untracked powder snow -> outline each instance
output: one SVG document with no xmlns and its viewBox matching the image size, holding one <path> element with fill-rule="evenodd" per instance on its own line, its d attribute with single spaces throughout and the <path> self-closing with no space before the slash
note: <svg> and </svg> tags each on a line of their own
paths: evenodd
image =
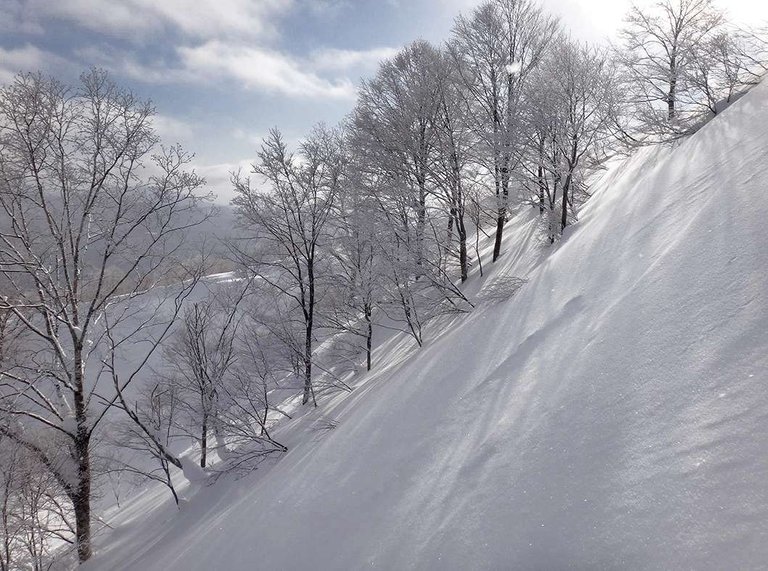
<svg viewBox="0 0 768 571">
<path fill-rule="evenodd" d="M 421 350 L 396 335 L 378 348 L 374 371 L 352 380 L 356 390 L 322 400 L 319 407 L 282 424 L 275 435 L 290 451 L 246 476 L 200 487 L 178 511 L 164 492 L 153 486 L 107 520 L 113 529 L 96 540 L 96 555 L 84 568 L 117 570 L 304 569 L 758 569 L 768 562 L 768 159 L 768 84 L 761 84 L 686 141 L 643 149 L 602 177 L 579 220 L 553 248 L 536 240 L 534 213 L 524 212 L 510 224 L 503 258 L 481 278 L 474 274 L 466 286 L 478 301 L 473 313 L 432 327 Z M 501 301 L 484 299 L 483 290 L 510 275 L 529 280 L 514 297 Z M 320 415 L 333 419 L 335 428 L 322 431 L 312 429 Z"/>
</svg>

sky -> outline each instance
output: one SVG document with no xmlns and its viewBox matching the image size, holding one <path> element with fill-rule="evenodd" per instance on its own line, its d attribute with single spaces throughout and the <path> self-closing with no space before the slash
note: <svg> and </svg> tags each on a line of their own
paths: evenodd
<svg viewBox="0 0 768 571">
<path fill-rule="evenodd" d="M 375 73 L 378 62 L 417 38 L 439 43 L 449 38 L 452 21 L 460 13 L 468 13 L 482 0 L 0 0 L 0 84 L 10 81 L 16 72 L 41 70 L 73 83 L 81 72 L 93 65 L 109 70 L 117 82 L 156 104 L 155 127 L 165 143 L 180 143 L 195 154 L 194 165 L 223 204 L 232 199 L 229 171 L 239 168 L 247 169 L 268 129 L 278 126 L 289 143 L 296 144 L 317 122 L 336 124 L 353 108 L 358 81 Z M 630 0 L 542 0 L 542 5 L 560 17 L 576 37 L 601 42 L 615 34 Z M 745 0 L 721 0 L 721 5 L 738 21 L 768 20 L 768 3 Z"/>
</svg>

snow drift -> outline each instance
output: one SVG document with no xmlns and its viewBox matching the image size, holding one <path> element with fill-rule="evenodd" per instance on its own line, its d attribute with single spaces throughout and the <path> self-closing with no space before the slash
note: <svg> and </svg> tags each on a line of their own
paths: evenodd
<svg viewBox="0 0 768 571">
<path fill-rule="evenodd" d="M 674 147 L 644 149 L 603 179 L 577 224 L 553 253 L 530 271 L 528 284 L 508 302 L 482 303 L 456 327 L 406 355 L 390 352 L 350 396 L 341 396 L 282 429 L 281 439 L 291 450 L 273 466 L 242 479 L 204 489 L 178 514 L 165 511 L 115 518 L 117 528 L 87 568 L 134 569 L 336 569 L 669 568 L 760 568 L 768 558 L 768 205 L 768 84 L 760 85 L 691 138 Z M 527 268 L 512 251 L 520 234 L 509 233 L 506 258 L 495 267 L 496 276 L 522 274 Z M 339 423 L 335 429 L 311 431 L 311 421 L 321 413 Z"/>
</svg>

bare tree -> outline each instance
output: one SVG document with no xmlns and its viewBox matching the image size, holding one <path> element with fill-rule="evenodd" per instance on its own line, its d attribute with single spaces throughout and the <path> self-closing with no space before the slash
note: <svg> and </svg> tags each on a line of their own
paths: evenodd
<svg viewBox="0 0 768 571">
<path fill-rule="evenodd" d="M 229 445 L 226 452 L 226 469 L 248 468 L 270 455 L 287 451 L 287 447 L 276 440 L 271 433 L 272 425 L 282 418 L 291 418 L 288 414 L 281 410 L 272 393 L 279 392 L 282 386 L 273 366 L 272 352 L 274 348 L 260 336 L 246 326 L 241 330 L 237 341 L 238 361 L 234 365 L 222 386 L 220 398 L 220 412 L 219 423 Z"/>
<path fill-rule="evenodd" d="M 474 124 L 473 129 L 482 144 L 477 146 L 475 158 L 491 174 L 497 204 L 496 227 L 493 261 L 497 260 L 500 254 L 506 220 L 511 180 L 519 161 L 520 101 L 525 83 L 533 70 L 540 64 L 559 28 L 557 20 L 549 16 L 531 0 L 488 0 L 475 9 L 470 16 L 457 18 L 449 47 L 463 81 L 466 93 L 473 107 Z"/>
<path fill-rule="evenodd" d="M 14 569 L 31 569 L 38 571 L 49 569 L 53 562 L 54 550 L 59 546 L 73 543 L 74 531 L 71 526 L 71 510 L 62 499 L 62 490 L 50 473 L 42 468 L 33 455 L 21 445 L 7 438 L 0 438 L 0 453 L 4 461 L 0 465 L 0 571 L 10 571 Z"/>
<path fill-rule="evenodd" d="M 226 376 L 235 359 L 234 341 L 239 321 L 237 313 L 238 306 L 245 293 L 244 288 L 232 306 L 222 307 L 213 300 L 203 303 L 196 302 L 186 308 L 183 314 L 180 327 L 163 350 L 168 377 L 165 384 L 171 387 L 179 400 L 178 405 L 187 421 L 186 426 L 195 434 L 201 450 L 200 467 L 206 468 L 208 452 L 208 441 L 211 430 L 219 435 L 219 395 Z"/>
<path fill-rule="evenodd" d="M 357 190 L 365 198 L 358 201 L 367 211 L 357 215 L 369 229 L 374 231 L 370 245 L 381 266 L 378 308 L 392 325 L 408 333 L 421 345 L 423 324 L 448 306 L 469 305 L 450 275 L 449 262 L 457 258 L 467 277 L 466 234 L 463 217 L 462 172 L 466 162 L 467 131 L 459 119 L 461 103 L 454 98 L 458 89 L 450 70 L 450 64 L 441 52 L 426 42 L 417 42 L 406 47 L 393 58 L 384 62 L 373 79 L 364 83 L 349 125 L 350 152 Z M 451 246 L 456 228 L 460 237 L 459 253 Z"/>
<path fill-rule="evenodd" d="M 458 255 L 461 282 L 467 281 L 469 266 L 467 242 L 467 227 L 465 221 L 467 198 L 465 186 L 471 153 L 476 140 L 469 125 L 471 111 L 463 90 L 461 79 L 448 53 L 440 53 L 437 96 L 438 102 L 438 111 L 435 118 L 437 157 L 432 170 L 437 185 L 442 191 L 442 199 L 446 202 L 449 215 L 447 247 L 451 248 L 452 234 L 454 227 L 458 238 Z"/>
<path fill-rule="evenodd" d="M 0 310 L 10 312 L 31 338 L 24 352 L 0 368 L 0 432 L 20 443 L 51 473 L 73 504 L 79 560 L 84 561 L 91 556 L 91 439 L 117 398 L 113 386 L 125 389 L 140 373 L 169 330 L 181 303 L 157 304 L 140 318 L 127 306 L 151 292 L 154 285 L 183 279 L 189 269 L 183 251 L 183 232 L 203 219 L 197 194 L 204 180 L 185 169 L 191 158 L 178 147 L 160 148 L 151 127 L 152 107 L 114 84 L 104 72 L 95 70 L 83 75 L 76 90 L 40 75 L 22 74 L 0 92 L 0 272 L 6 284 L 0 297 Z M 172 296 L 178 302 L 190 288 L 189 282 L 176 288 Z M 119 353 L 131 349 L 131 359 L 121 359 Z"/>
<path fill-rule="evenodd" d="M 701 111 L 710 116 L 718 114 L 749 87 L 756 84 L 767 69 L 768 55 L 765 42 L 756 34 L 724 24 L 714 33 L 705 38 L 691 49 L 690 63 L 685 70 L 685 83 L 691 88 L 680 97 L 681 101 L 692 109 Z"/>
<path fill-rule="evenodd" d="M 409 226 L 408 236 L 416 265 L 422 265 L 429 196 L 435 194 L 434 183 L 430 179 L 435 158 L 435 147 L 437 143 L 436 120 L 440 111 L 439 76 L 442 69 L 439 52 L 427 42 L 421 41 L 407 46 L 393 58 L 383 62 L 374 78 L 362 84 L 357 104 L 352 116 L 353 144 L 373 157 L 376 169 L 389 183 L 386 188 L 392 199 L 401 205 L 401 223 Z"/>
<path fill-rule="evenodd" d="M 526 186 L 532 190 L 541 212 L 548 215 L 548 238 L 552 243 L 572 220 L 578 197 L 587 197 L 587 178 L 607 159 L 606 146 L 612 139 L 611 130 L 614 104 L 617 96 L 614 71 L 606 51 L 561 37 L 536 75 L 527 94 L 528 144 L 527 179 Z"/>
<path fill-rule="evenodd" d="M 127 419 L 116 426 L 111 443 L 115 446 L 117 458 L 112 460 L 109 473 L 119 475 L 126 473 L 139 479 L 159 482 L 168 488 L 176 504 L 179 505 L 179 497 L 173 481 L 171 465 L 183 471 L 182 463 L 171 451 L 173 443 L 181 436 L 175 428 L 178 421 L 179 401 L 174 385 L 156 384 L 142 388 L 135 399 L 130 411 Z M 124 458 L 126 451 L 138 452 L 139 458 Z M 146 455 L 154 460 L 154 464 L 148 466 L 143 462 Z"/>
<path fill-rule="evenodd" d="M 625 88 L 631 95 L 631 102 L 635 108 L 635 120 L 648 134 L 656 137 L 674 135 L 685 131 L 687 121 L 690 117 L 691 108 L 683 104 L 690 96 L 689 92 L 693 87 L 688 80 L 698 52 L 715 36 L 724 23 L 723 14 L 713 4 L 711 0 L 661 0 L 650 9 L 643 9 L 633 5 L 625 19 L 625 25 L 620 34 L 623 44 L 619 54 L 626 72 Z"/>
<path fill-rule="evenodd" d="M 352 164 L 345 177 L 339 193 L 332 221 L 335 247 L 331 252 L 336 264 L 334 294 L 329 296 L 329 302 L 324 311 L 328 325 L 335 330 L 352 337 L 352 353 L 357 352 L 358 341 L 362 342 L 367 370 L 372 368 L 374 314 L 381 296 L 381 287 L 379 283 L 383 270 L 377 245 L 376 203 L 366 191 L 362 171 Z M 348 160 L 355 161 L 355 154 L 347 148 Z"/>
<path fill-rule="evenodd" d="M 269 186 L 267 190 L 255 185 L 250 178 L 235 174 L 232 179 L 238 196 L 233 200 L 243 229 L 250 233 L 249 240 L 255 249 L 237 248 L 238 255 L 259 284 L 270 288 L 287 304 L 288 314 L 283 316 L 294 322 L 300 322 L 302 342 L 295 352 L 299 362 L 304 383 L 303 405 L 311 400 L 316 407 L 316 398 L 312 380 L 313 353 L 322 268 L 327 225 L 339 187 L 342 170 L 341 140 L 337 133 L 318 126 L 301 146 L 299 157 L 291 154 L 278 131 L 273 129 L 259 151 L 259 162 L 253 165 L 253 173 L 264 178 Z M 288 346 L 296 346 L 289 341 Z"/>
</svg>

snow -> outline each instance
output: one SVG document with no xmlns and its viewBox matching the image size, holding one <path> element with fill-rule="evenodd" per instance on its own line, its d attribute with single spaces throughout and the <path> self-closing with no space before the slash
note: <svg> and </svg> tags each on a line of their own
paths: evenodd
<svg viewBox="0 0 768 571">
<path fill-rule="evenodd" d="M 399 336 L 386 340 L 372 373 L 358 377 L 353 393 L 341 394 L 278 428 L 275 437 L 290 448 L 282 458 L 240 480 L 223 480 L 201 489 L 179 513 L 156 508 L 157 494 L 150 490 L 110 522 L 117 530 L 98 539 L 96 556 L 86 569 L 486 569 L 519 568 L 745 569 L 762 567 L 768 558 L 768 307 L 765 182 L 768 178 L 768 84 L 761 85 L 677 147 L 646 148 L 604 177 L 579 220 L 552 254 L 544 258 L 531 242 L 533 219 L 508 231 L 505 255 L 483 282 L 474 276 L 468 285 L 480 301 L 474 313 L 433 327 L 424 349 L 416 350 Z M 511 300 L 482 302 L 483 285 L 508 276 L 528 277 L 528 282 Z M 319 418 L 335 422 L 333 430 L 312 431 Z"/>
<path fill-rule="evenodd" d="M 193 457 L 189 455 L 184 455 L 179 459 L 181 463 L 184 476 L 191 484 L 201 484 L 207 480 L 207 476 L 203 468 L 201 468 L 197 460 Z"/>
</svg>

